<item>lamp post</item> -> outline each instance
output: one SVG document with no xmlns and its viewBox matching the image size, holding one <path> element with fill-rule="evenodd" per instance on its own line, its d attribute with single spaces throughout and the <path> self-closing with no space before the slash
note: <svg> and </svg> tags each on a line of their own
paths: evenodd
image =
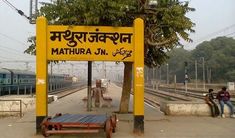
<svg viewBox="0 0 235 138">
<path fill-rule="evenodd" d="M 146 0 L 145 5 L 145 9 L 148 10 L 155 10 L 156 8 L 158 3 L 157 0 Z M 155 74 L 154 73 L 155 69 L 153 67 L 153 75 L 152 73 L 153 77 L 152 76 L 153 79 L 152 80 L 156 79 L 155 78 Z M 168 72 L 168 63 L 167 65 L 167 72 Z M 168 81 L 168 77 L 167 78 L 167 85 L 169 82 Z M 167 73 L 167 77 L 168 75 L 168 73 Z M 147 7 L 146 5 L 147 3 Z"/>
<path fill-rule="evenodd" d="M 134 133 L 139 134 L 144 133 L 144 114 L 141 113 L 143 113 L 145 113 L 141 111 L 142 102 L 144 102 L 143 100 L 144 100 L 143 96 L 140 92 L 140 96 L 138 101 L 141 101 L 141 103 L 137 104 L 141 106 L 136 106 L 139 107 L 141 112 L 138 112 L 141 114 L 139 114 L 136 116 L 134 111 Z M 139 6 L 138 11 L 141 12 L 145 12 L 145 10 L 148 10 L 144 8 L 150 8 L 151 11 L 152 9 L 156 8 L 157 1 L 155 0 L 147 0 L 143 1 L 140 1 L 137 3 L 141 4 L 141 8 L 139 4 Z M 138 97 L 132 99 L 134 99 L 134 100 L 139 98 L 136 98 Z M 147 5 L 149 7 L 144 7 Z M 145 18 L 144 16 L 143 18 Z M 143 8 L 145 9 L 142 9 Z"/>
<path fill-rule="evenodd" d="M 150 8 L 152 8 L 156 7 L 158 3 L 157 0 L 149 0 L 148 4 Z"/>
</svg>

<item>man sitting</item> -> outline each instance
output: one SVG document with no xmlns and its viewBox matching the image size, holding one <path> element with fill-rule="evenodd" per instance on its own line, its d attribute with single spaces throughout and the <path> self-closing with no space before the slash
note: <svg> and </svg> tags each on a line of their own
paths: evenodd
<svg viewBox="0 0 235 138">
<path fill-rule="evenodd" d="M 221 109 L 221 117 L 223 118 L 225 117 L 224 112 L 224 104 L 228 105 L 230 109 L 230 117 L 235 118 L 234 112 L 234 108 L 230 100 L 230 95 L 228 91 L 226 91 L 226 87 L 222 87 L 222 90 L 218 92 L 217 97 L 217 98 L 219 101 L 219 102 Z"/>
</svg>

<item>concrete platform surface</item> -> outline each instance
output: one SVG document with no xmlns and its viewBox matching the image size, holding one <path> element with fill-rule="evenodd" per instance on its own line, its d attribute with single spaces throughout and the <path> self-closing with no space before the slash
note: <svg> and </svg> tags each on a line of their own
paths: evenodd
<svg viewBox="0 0 235 138">
<path fill-rule="evenodd" d="M 119 121 L 117 125 L 117 131 L 111 136 L 114 138 L 222 138 L 235 138 L 235 119 L 227 117 L 227 118 L 198 117 L 180 116 L 166 116 L 157 109 L 145 105 L 145 131 L 144 135 L 136 135 L 132 133 L 133 129 L 133 114 L 118 114 Z M 2 118 L 0 120 L 0 138 L 43 138 L 43 135 L 36 135 L 35 122 L 35 110 L 33 109 L 25 114 L 23 118 L 14 117 Z M 54 115 L 57 113 L 83 114 L 87 113 L 86 108 L 83 104 L 82 98 L 86 96 L 87 91 L 88 90 L 84 89 L 50 104 L 49 105 L 49 115 Z M 115 111 L 118 111 L 118 107 L 121 94 L 121 88 L 113 84 L 111 84 L 108 89 L 109 92 L 104 95 L 109 96 L 113 98 L 113 104 L 111 108 L 104 107 L 102 108 L 95 108 L 88 114 L 110 114 Z M 84 135 L 86 134 L 72 135 L 53 135 L 48 138 L 105 138 L 105 134 L 102 132 L 97 134 L 92 134 Z M 132 108 L 132 104 L 130 104 L 131 110 Z"/>
</svg>

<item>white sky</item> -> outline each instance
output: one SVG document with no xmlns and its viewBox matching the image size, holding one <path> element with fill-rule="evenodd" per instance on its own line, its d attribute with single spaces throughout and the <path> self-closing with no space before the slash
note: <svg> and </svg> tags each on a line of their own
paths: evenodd
<svg viewBox="0 0 235 138">
<path fill-rule="evenodd" d="M 190 0 L 190 6 L 196 8 L 196 11 L 188 14 L 187 16 L 192 19 L 192 21 L 196 23 L 195 29 L 196 33 L 192 34 L 191 36 L 195 43 L 191 44 L 186 44 L 185 49 L 193 49 L 198 43 L 204 40 L 208 40 L 217 36 L 222 35 L 235 36 L 235 17 L 234 19 L 235 11 L 235 0 Z M 0 1 L 0 62 L 6 60 L 10 61 L 17 60 L 35 60 L 35 56 L 30 56 L 26 54 L 23 54 L 23 52 L 28 46 L 27 42 L 27 38 L 35 34 L 35 25 L 31 25 L 28 20 L 21 16 L 14 10 L 11 8 L 1 0 Z M 27 15 L 29 15 L 29 0 L 7 0 L 11 3 L 16 7 L 21 10 Z M 24 63 L 18 64 L 14 63 L 14 68 L 20 68 L 24 69 L 25 67 Z M 10 66 L 11 63 L 7 63 L 3 62 L 0 63 L 0 67 Z M 234 26 L 222 32 L 220 30 L 230 26 L 234 24 Z M 50 1 L 48 0 L 38 0 L 41 1 Z M 219 31 L 221 33 L 214 33 Z M 31 65 L 34 69 L 34 65 Z M 227 35 L 232 33 L 232 35 Z"/>
<path fill-rule="evenodd" d="M 187 49 L 194 49 L 196 45 L 202 42 L 202 41 L 209 40 L 216 37 L 217 36 L 223 36 L 234 37 L 235 35 L 235 17 L 234 19 L 235 11 L 235 7 L 234 9 L 235 4 L 235 0 L 190 0 L 190 6 L 196 9 L 196 11 L 188 14 L 188 17 L 191 18 L 194 23 L 196 23 L 195 29 L 196 33 L 190 35 L 194 42 L 195 43 L 190 44 L 188 44 L 184 47 Z"/>
</svg>

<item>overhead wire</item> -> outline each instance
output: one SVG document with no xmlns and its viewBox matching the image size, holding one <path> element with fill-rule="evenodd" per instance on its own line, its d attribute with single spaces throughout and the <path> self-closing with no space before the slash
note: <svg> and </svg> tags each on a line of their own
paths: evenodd
<svg viewBox="0 0 235 138">
<path fill-rule="evenodd" d="M 28 58 L 22 58 L 22 56 L 18 57 L 20 56 L 14 56 L 16 55 L 12 56 L 5 56 L 1 54 L 2 56 L 1 55 L 2 60 L 1 58 L 0 62 L 6 62 L 7 63 L 12 61 L 16 62 L 15 61 L 17 62 L 19 60 L 24 60 Z"/>
<path fill-rule="evenodd" d="M 31 55 L 27 55 L 20 51 L 13 49 L 9 47 L 5 47 L 2 45 L 0 45 L 2 47 L 0 47 L 2 50 L 0 51 L 8 51 L 9 54 L 9 50 L 12 54 L 12 52 L 16 53 L 18 55 L 13 54 L 15 55 L 12 57 L 19 56 L 22 58 L 22 55 L 26 56 L 30 56 Z M 22 11 L 17 9 L 16 7 L 7 0 L 1 0 L 11 8 L 15 10 L 21 15 L 26 17 Z M 27 46 L 27 44 L 20 41 L 14 38 L 2 33 L 0 33 L 0 35 L 7 38 L 12 41 L 14 41 L 24 46 Z M 5 56 L 4 58 L 6 58 Z M 7 50 L 4 50 L 5 49 Z"/>
<path fill-rule="evenodd" d="M 8 47 L 4 46 L 0 44 L 0 48 L 4 50 L 4 51 L 8 51 L 9 53 L 9 50 L 12 54 L 13 52 L 19 55 L 20 56 L 24 55 L 25 56 L 30 56 L 32 55 L 24 54 L 23 51 L 19 51 L 15 49 Z M 9 36 L 2 33 L 0 33 L 0 35 L 5 37 L 12 41 L 12 40 L 24 46 L 29 46 L 24 43 L 16 39 L 14 39 L 14 38 Z"/>
<path fill-rule="evenodd" d="M 2 50 L 1 48 L 0 54 L 3 55 L 1 56 L 6 55 L 5 53 L 7 53 L 7 56 L 5 56 L 5 58 L 12 57 L 14 57 L 11 59 L 19 60 L 26 59 L 35 58 L 33 57 L 27 57 L 25 54 L 25 56 L 13 53 L 8 52 L 10 51 Z"/>
<path fill-rule="evenodd" d="M 6 0 L 1 0 L 5 3 L 11 8 L 15 10 L 17 9 L 11 4 L 11 3 Z"/>
<path fill-rule="evenodd" d="M 6 52 L 6 50 L 12 52 L 13 52 L 17 54 L 21 54 L 26 55 L 26 54 L 22 52 L 24 51 L 20 51 L 9 47 L 4 46 L 0 44 L 0 48 L 4 50 L 4 48 Z"/>
<path fill-rule="evenodd" d="M 5 61 L 5 59 L 14 60 L 7 57 L 0 56 L 1 59 L 2 57 Z M 1 60 L 0 62 L 1 64 Z"/>
<path fill-rule="evenodd" d="M 233 32 L 231 33 L 224 36 L 229 36 L 235 34 L 235 32 Z"/>
<path fill-rule="evenodd" d="M 231 25 L 226 27 L 215 32 L 209 34 L 196 40 L 195 43 L 198 43 L 204 41 L 209 38 L 213 37 L 221 33 L 226 31 L 227 30 L 231 29 L 231 28 L 235 27 L 235 24 L 233 24 Z"/>
<path fill-rule="evenodd" d="M 4 3 L 12 9 L 17 11 L 20 15 L 26 17 L 27 19 L 31 19 L 29 17 L 25 15 L 23 11 L 18 9 L 11 3 L 7 0 L 2 0 Z M 28 46 L 26 44 L 20 41 L 9 36 L 2 33 L 0 33 L 0 35 L 5 37 L 11 40 L 12 42 L 12 40 L 24 46 Z M 18 55 L 18 53 L 25 55 L 23 56 L 27 56 L 22 52 L 20 52 L 14 49 L 9 48 L 8 46 L 7 48 L 3 46 L 0 47 L 1 48 L 2 47 L 6 48 L 7 50 L 12 49 L 9 51 L 13 52 L 11 51 L 15 51 Z"/>
<path fill-rule="evenodd" d="M 20 41 L 12 37 L 2 33 L 0 33 L 0 35 L 5 37 L 18 43 L 22 45 L 27 46 L 26 43 Z"/>
<path fill-rule="evenodd" d="M 196 45 L 202 42 L 208 40 L 206 39 L 212 38 L 216 36 L 217 36 L 223 32 L 227 32 L 226 31 L 231 29 L 234 28 L 235 28 L 235 24 L 233 24 L 217 31 L 211 33 L 200 38 L 195 40 L 191 43 L 186 44 L 185 46 L 192 45 Z M 224 34 L 221 36 L 228 36 L 234 34 L 235 32 L 228 34 Z"/>
<path fill-rule="evenodd" d="M 0 53 L 2 52 L 4 53 L 0 55 L 2 55 L 6 53 L 7 53 L 7 57 L 3 57 L 5 58 L 9 57 L 13 57 L 15 58 L 11 58 L 17 60 L 22 59 L 33 58 L 33 56 L 31 55 L 25 54 L 22 52 L 18 51 L 14 49 L 8 48 L 1 45 L 0 46 L 0 50 L 1 48 Z"/>
<path fill-rule="evenodd" d="M 19 15 L 20 14 L 22 17 L 23 15 L 26 19 L 30 20 L 30 17 L 26 16 L 23 11 L 18 9 L 12 4 L 7 0 L 1 0 L 5 3 L 11 8 L 17 11 Z"/>
</svg>

